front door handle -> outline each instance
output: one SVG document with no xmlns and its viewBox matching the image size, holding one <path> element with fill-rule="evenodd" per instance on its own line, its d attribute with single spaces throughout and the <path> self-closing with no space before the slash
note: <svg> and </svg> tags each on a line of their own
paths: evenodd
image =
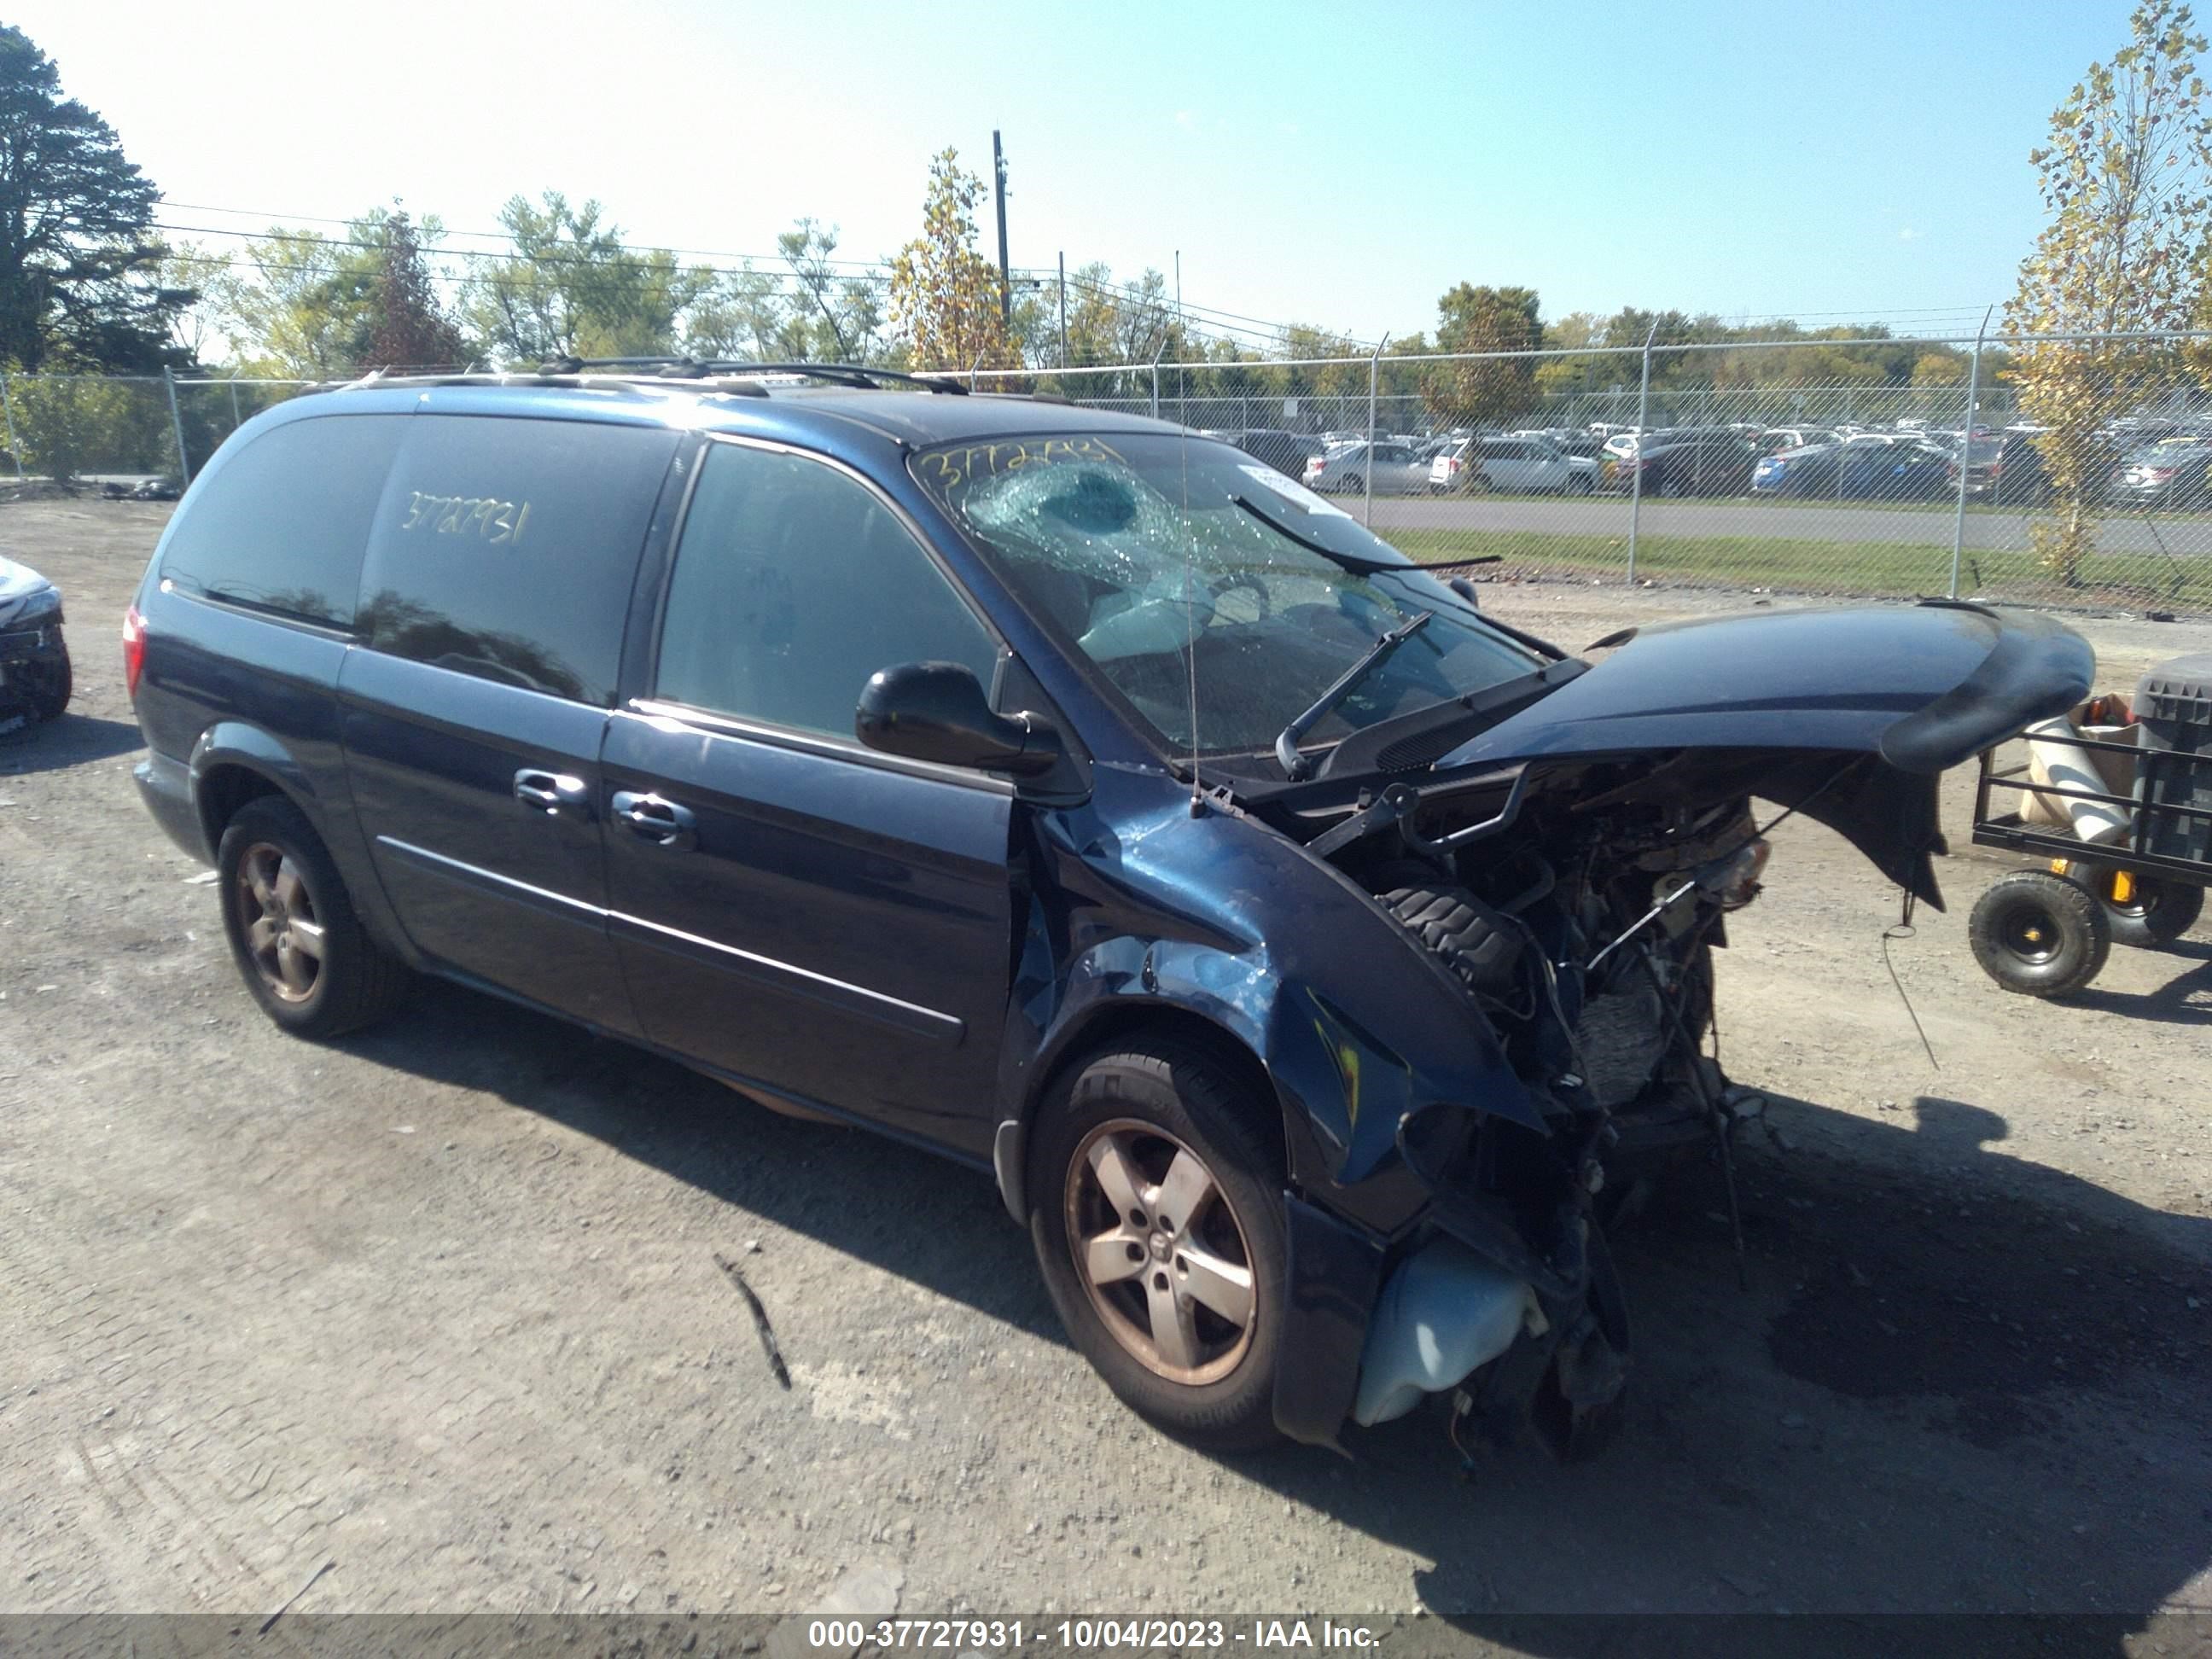
<svg viewBox="0 0 2212 1659">
<path fill-rule="evenodd" d="M 549 815 L 586 821 L 591 817 L 590 789 L 582 778 L 536 769 L 523 769 L 514 775 L 514 793 L 518 801 Z"/>
<path fill-rule="evenodd" d="M 612 814 L 641 839 L 676 850 L 690 850 L 696 842 L 696 818 L 692 811 L 653 793 L 617 792 L 611 800 Z"/>
</svg>

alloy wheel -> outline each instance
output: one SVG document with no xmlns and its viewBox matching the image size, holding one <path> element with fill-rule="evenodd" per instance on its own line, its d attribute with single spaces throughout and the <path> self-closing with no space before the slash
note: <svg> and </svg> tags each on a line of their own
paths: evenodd
<svg viewBox="0 0 2212 1659">
<path fill-rule="evenodd" d="M 1217 1178 L 1195 1151 L 1156 1126 L 1125 1118 L 1103 1123 L 1087 1134 L 1069 1165 L 1066 1182 L 1066 1235 L 1079 1277 L 1106 1328 L 1134 1358 L 1163 1378 L 1194 1386 L 1214 1382 L 1233 1371 L 1249 1347 L 1257 1322 L 1259 1292 L 1243 1230 Z"/>
<path fill-rule="evenodd" d="M 247 848 L 239 861 L 234 897 L 249 957 L 270 994 L 285 1002 L 298 1004 L 310 1000 L 319 982 L 325 949 L 325 933 L 311 894 L 295 864 L 278 845 L 258 842 Z"/>
</svg>

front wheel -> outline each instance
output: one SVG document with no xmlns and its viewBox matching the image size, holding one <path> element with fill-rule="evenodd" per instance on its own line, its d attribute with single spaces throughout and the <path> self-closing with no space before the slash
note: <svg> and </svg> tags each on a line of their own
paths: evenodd
<svg viewBox="0 0 2212 1659">
<path fill-rule="evenodd" d="M 1993 884 L 1975 904 L 1969 919 L 1969 942 L 1977 960 L 1995 981 L 2006 990 L 2041 998 L 2062 997 L 2087 987 L 2102 968 L 2109 954 L 2112 934 L 2105 907 L 2083 885 L 2045 869 L 2016 870 Z"/>
<path fill-rule="evenodd" d="M 1073 1340 L 1127 1406 L 1162 1429 L 1213 1450 L 1252 1449 L 1277 1441 L 1272 1402 L 1285 1319 L 1287 1269 L 1279 1145 L 1267 1126 L 1267 1107 L 1200 1049 L 1164 1042 L 1103 1052 L 1069 1071 L 1044 1106 L 1029 1161 L 1031 1233 L 1047 1286 Z"/>
<path fill-rule="evenodd" d="M 39 723 L 58 719 L 66 709 L 71 697 L 73 687 L 72 667 L 66 645 L 57 641 L 53 652 L 33 659 L 21 669 L 31 716 Z"/>
</svg>

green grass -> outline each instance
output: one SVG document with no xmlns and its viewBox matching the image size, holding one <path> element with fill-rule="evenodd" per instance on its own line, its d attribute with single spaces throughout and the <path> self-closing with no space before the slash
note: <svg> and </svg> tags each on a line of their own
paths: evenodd
<svg viewBox="0 0 2212 1659">
<path fill-rule="evenodd" d="M 1640 534 L 1638 542 L 1638 580 L 1820 592 L 1908 597 L 1943 593 L 1948 586 L 1949 550 L 1935 545 L 1772 537 L 1692 537 Z M 2212 609 L 2212 557 L 2172 560 L 2155 553 L 2097 554 L 2087 562 L 2079 588 L 2061 589 L 2029 552 L 1966 550 L 1961 563 L 1960 595 L 2077 604 Z M 1423 563 L 1442 563 L 1498 554 L 1507 566 L 1580 573 L 1620 580 L 1626 576 L 1626 537 L 1526 532 L 1395 528 L 1383 533 L 1390 544 Z"/>
</svg>

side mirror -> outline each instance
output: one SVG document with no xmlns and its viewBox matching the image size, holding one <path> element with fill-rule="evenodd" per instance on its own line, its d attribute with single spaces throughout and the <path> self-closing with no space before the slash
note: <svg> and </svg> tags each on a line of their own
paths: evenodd
<svg viewBox="0 0 2212 1659">
<path fill-rule="evenodd" d="M 861 744 L 878 751 L 946 765 L 1034 776 L 1050 771 L 1060 757 L 1062 747 L 1058 731 L 1042 716 L 1027 713 L 1009 716 L 995 713 L 974 672 L 963 665 L 944 661 L 902 664 L 875 673 L 863 690 L 855 711 L 854 731 Z"/>
</svg>

